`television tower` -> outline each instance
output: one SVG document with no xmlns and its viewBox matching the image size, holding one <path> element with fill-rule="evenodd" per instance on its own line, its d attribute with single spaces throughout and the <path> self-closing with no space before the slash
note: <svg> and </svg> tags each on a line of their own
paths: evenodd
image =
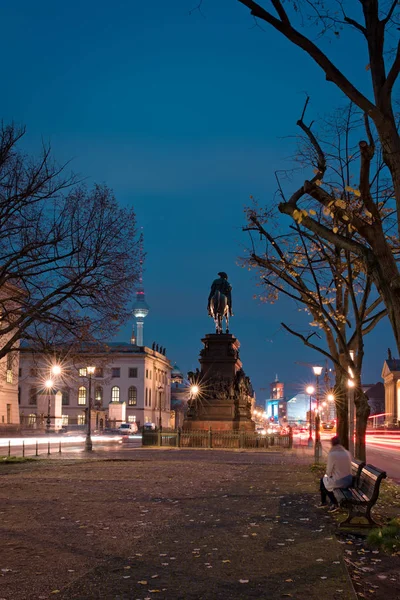
<svg viewBox="0 0 400 600">
<path fill-rule="evenodd" d="M 143 236 L 141 232 L 139 240 L 139 264 L 140 262 L 139 270 L 139 286 L 136 295 L 136 301 L 133 307 L 133 314 L 136 320 L 136 344 L 139 346 L 143 346 L 143 331 L 144 319 L 147 315 L 149 311 L 149 307 L 145 300 L 145 294 L 143 284 Z"/>
</svg>

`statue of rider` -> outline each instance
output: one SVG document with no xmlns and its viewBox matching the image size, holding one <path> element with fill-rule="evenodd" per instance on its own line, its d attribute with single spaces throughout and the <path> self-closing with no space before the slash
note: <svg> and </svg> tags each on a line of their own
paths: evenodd
<svg viewBox="0 0 400 600">
<path fill-rule="evenodd" d="M 215 293 L 217 291 L 226 296 L 230 315 L 233 316 L 232 308 L 232 304 L 231 293 L 232 287 L 228 280 L 228 275 L 224 272 L 219 272 L 218 274 L 219 278 L 213 281 L 208 299 L 208 304 L 207 308 L 209 316 L 213 316 L 211 312 L 211 308 L 210 306 L 211 300 Z"/>
</svg>

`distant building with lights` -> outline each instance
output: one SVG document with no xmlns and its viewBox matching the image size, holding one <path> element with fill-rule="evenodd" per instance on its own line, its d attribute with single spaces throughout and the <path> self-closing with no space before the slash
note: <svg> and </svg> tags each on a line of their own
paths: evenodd
<svg viewBox="0 0 400 600">
<path fill-rule="evenodd" d="M 276 375 L 275 379 L 270 385 L 270 399 L 283 399 L 284 397 L 284 384 L 283 382 L 279 382 L 278 377 L 278 375 Z"/>
</svg>

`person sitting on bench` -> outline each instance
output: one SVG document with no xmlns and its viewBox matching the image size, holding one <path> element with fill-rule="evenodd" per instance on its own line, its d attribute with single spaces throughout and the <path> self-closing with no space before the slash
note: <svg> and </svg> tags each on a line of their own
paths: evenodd
<svg viewBox="0 0 400 600">
<path fill-rule="evenodd" d="M 326 473 L 320 481 L 321 504 L 318 506 L 322 508 L 327 506 L 327 496 L 331 501 L 329 512 L 336 512 L 339 508 L 337 501 L 334 495 L 333 490 L 337 488 L 345 489 L 351 486 L 353 481 L 351 471 L 351 455 L 340 443 L 340 437 L 336 436 L 331 439 L 332 447 L 328 454 L 327 466 Z"/>
</svg>

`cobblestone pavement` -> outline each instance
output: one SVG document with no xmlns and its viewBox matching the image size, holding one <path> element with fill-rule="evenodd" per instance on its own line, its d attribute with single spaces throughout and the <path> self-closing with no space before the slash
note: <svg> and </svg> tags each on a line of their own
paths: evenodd
<svg viewBox="0 0 400 600">
<path fill-rule="evenodd" d="M 221 600 L 293 598 L 299 600 L 354 600 L 354 593 L 342 559 L 342 547 L 336 540 L 330 517 L 316 509 L 317 496 L 314 477 L 305 464 L 311 462 L 307 452 L 269 452 L 135 449 L 123 451 L 105 459 L 99 452 L 89 460 L 47 460 L 17 465 L 3 465 L 0 472 L 2 483 L 0 494 L 1 532 L 0 565 L 0 600 L 58 599 L 172 600 Z"/>
</svg>

